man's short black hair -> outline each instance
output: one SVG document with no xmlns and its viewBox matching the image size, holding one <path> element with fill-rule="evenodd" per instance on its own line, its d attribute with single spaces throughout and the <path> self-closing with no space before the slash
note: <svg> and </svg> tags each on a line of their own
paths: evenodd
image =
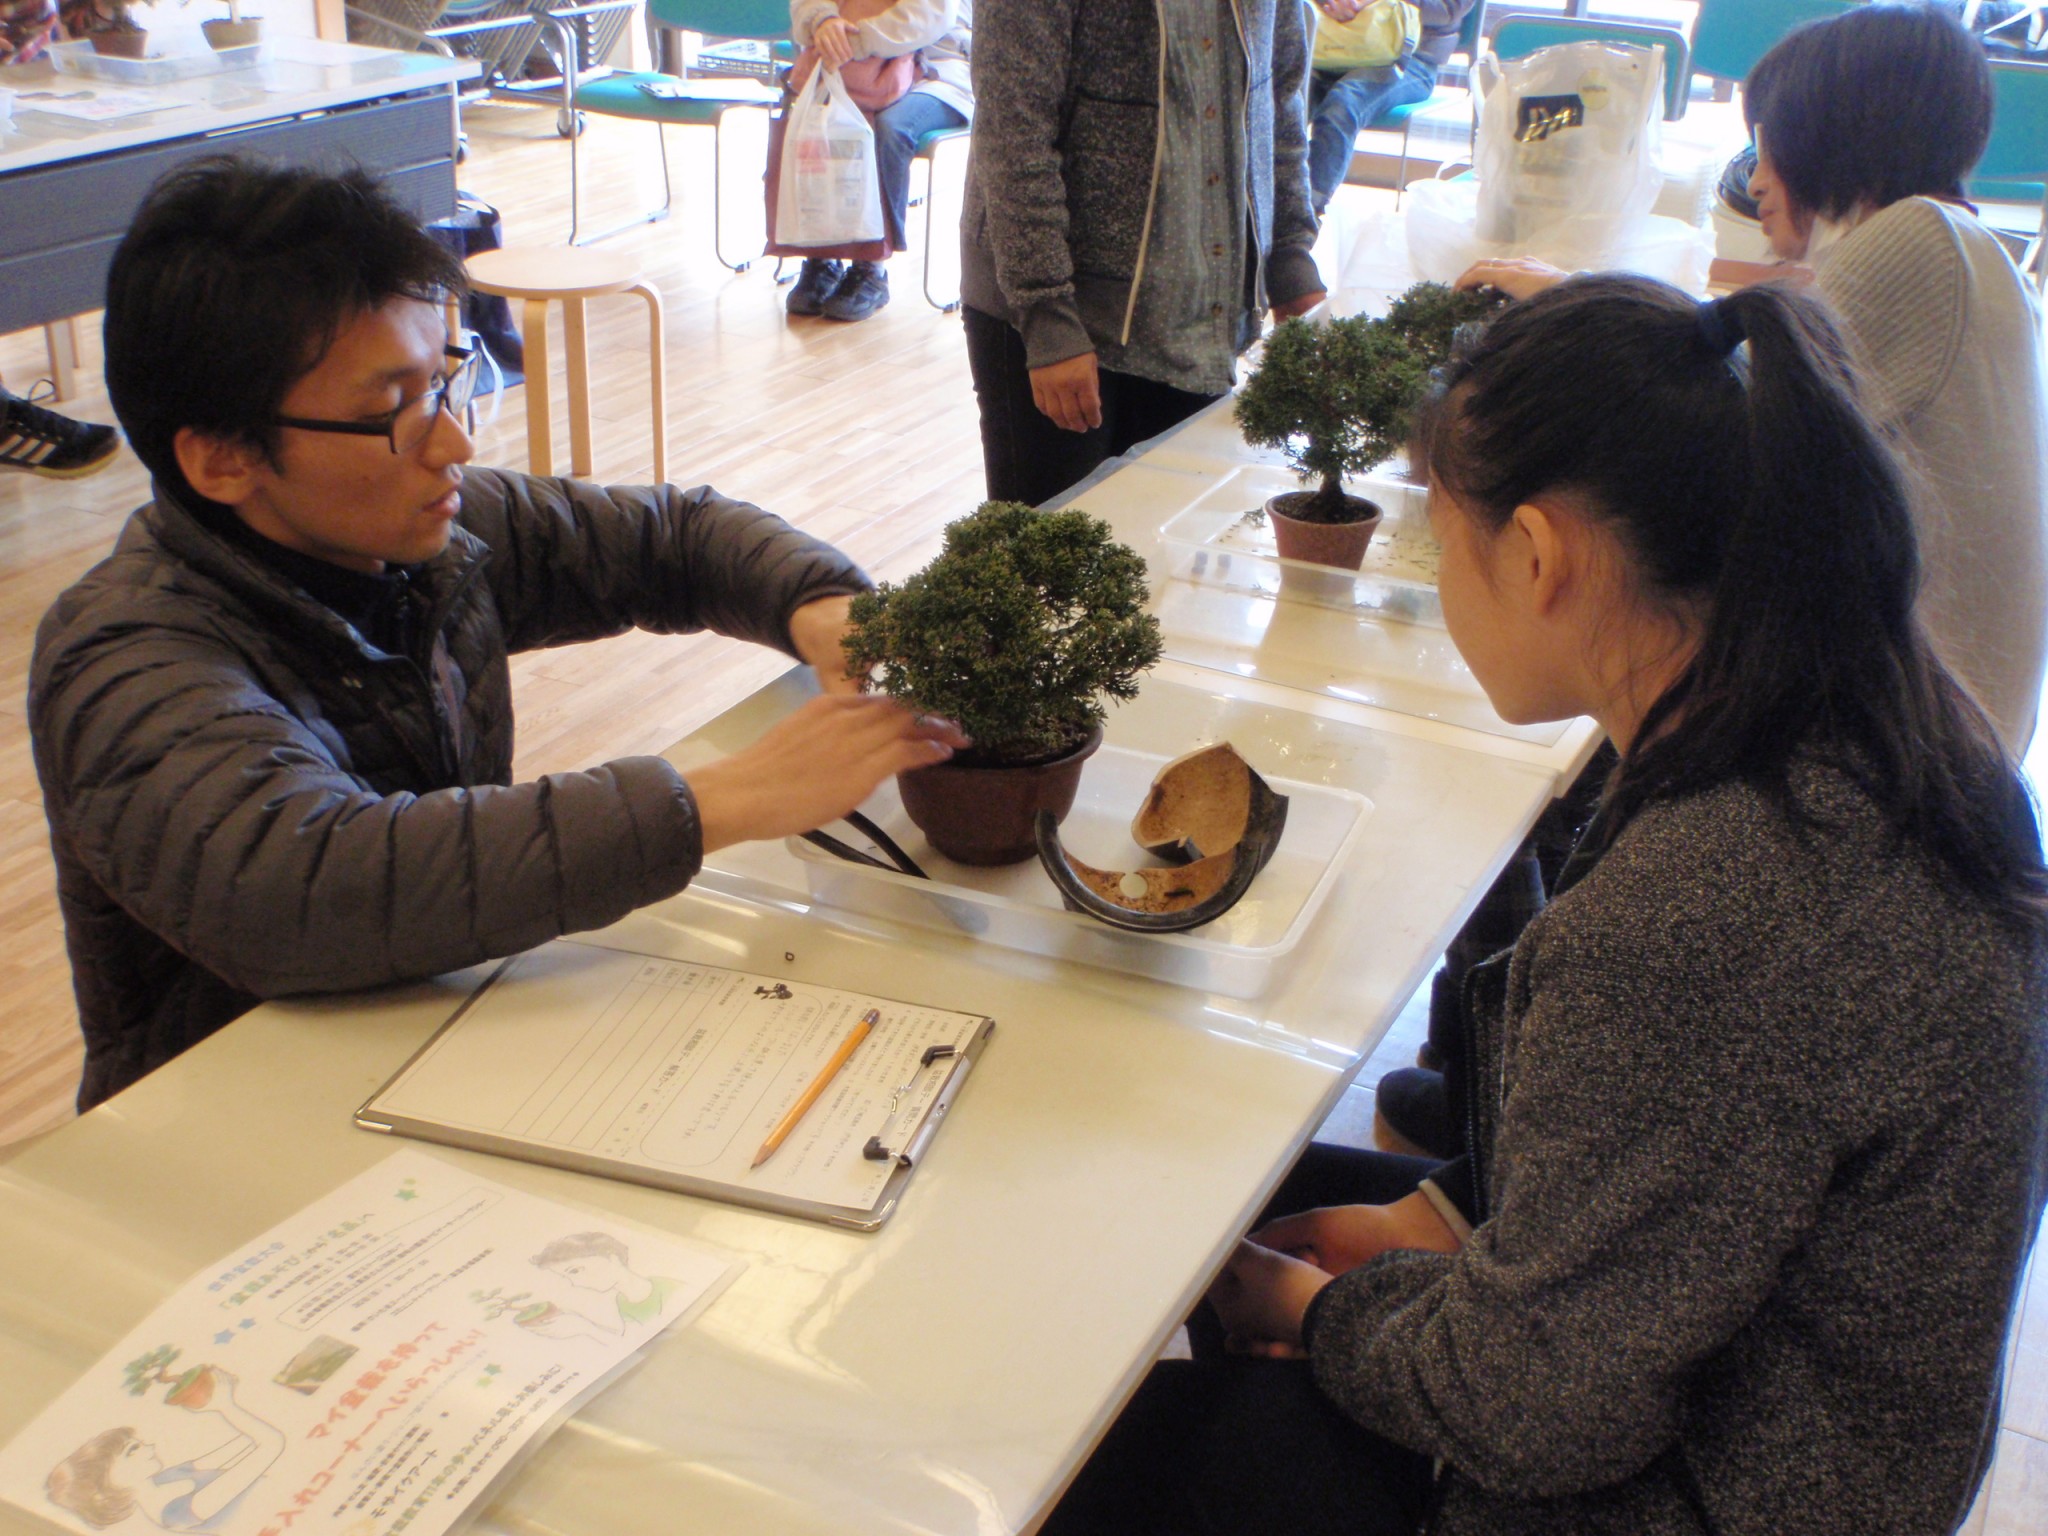
<svg viewBox="0 0 2048 1536">
<path fill-rule="evenodd" d="M 1992 118 L 1992 81 L 1983 47 L 1954 17 L 1928 4 L 1871 3 L 1853 6 L 1838 16 L 1807 24 L 1788 34 L 1754 67 L 1744 84 L 1746 116 L 1785 189 L 1803 209 L 1836 220 L 1860 206 L 1879 208 L 1915 195 L 1960 199 L 1965 178 L 1984 154 Z"/>
<path fill-rule="evenodd" d="M 399 297 L 437 303 L 465 287 L 462 265 L 365 172 L 328 173 L 222 156 L 197 161 L 170 172 L 153 187 L 112 259 L 104 324 L 104 373 L 115 411 L 137 455 L 169 490 L 190 497 L 173 450 L 177 432 L 187 427 L 275 452 L 276 429 L 271 425 L 292 385 L 315 367 L 346 323 Z"/>
</svg>

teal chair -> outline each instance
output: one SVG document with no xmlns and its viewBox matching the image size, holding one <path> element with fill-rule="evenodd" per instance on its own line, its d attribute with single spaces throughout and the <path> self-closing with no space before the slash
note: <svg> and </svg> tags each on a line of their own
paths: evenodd
<svg viewBox="0 0 2048 1536">
<path fill-rule="evenodd" d="M 932 295 L 930 283 L 934 225 L 937 152 L 941 145 L 952 141 L 971 139 L 971 127 L 960 126 L 934 129 L 922 135 L 914 149 L 914 158 L 924 162 L 927 171 L 924 196 L 913 200 L 925 205 L 925 237 L 922 258 L 922 288 L 926 302 L 943 313 L 950 314 L 960 309 L 962 301 L 958 295 L 949 301 L 943 301 Z"/>
<path fill-rule="evenodd" d="M 711 126 L 719 135 L 725 114 L 736 109 L 768 110 L 775 104 L 766 91 L 745 81 L 687 80 L 657 71 L 610 73 L 578 84 L 582 72 L 573 66 L 564 70 L 564 109 L 571 146 L 571 245 L 588 244 L 670 215 L 673 197 L 666 154 L 666 126 Z M 580 138 L 580 114 L 622 118 L 654 124 L 661 151 L 663 200 L 660 206 L 610 230 L 586 235 L 581 231 L 577 143 Z M 661 29 L 687 30 L 724 37 L 782 42 L 790 32 L 788 0 L 646 0 L 646 18 L 651 38 Z M 753 260 L 729 261 L 722 251 L 722 137 L 714 151 L 714 252 L 721 263 L 736 273 L 747 270 Z M 562 36 L 573 39 L 573 33 L 563 27 Z"/>
<path fill-rule="evenodd" d="M 1390 131 L 1398 126 L 1402 132 L 1402 145 L 1395 189 L 1397 205 L 1405 186 L 1414 123 L 1418 115 L 1426 113 L 1436 102 L 1435 94 L 1423 101 L 1398 105 L 1385 111 L 1369 125 L 1368 131 Z M 1468 67 L 1478 58 L 1488 0 L 1475 0 L 1475 4 L 1461 21 L 1454 56 L 1463 55 Z"/>
<path fill-rule="evenodd" d="M 1739 83 L 1761 57 L 1787 33 L 1806 22 L 1837 16 L 1855 0 L 1701 0 L 1691 45 L 1693 71 L 1722 80 Z"/>
<path fill-rule="evenodd" d="M 2048 65 L 1994 59 L 1991 66 L 1994 89 L 1994 115 L 1989 142 L 1967 188 L 1973 201 L 2040 205 L 2042 213 L 2023 253 L 2022 265 L 2033 274 L 2038 286 L 2044 282 L 2044 237 L 2048 237 Z"/>
<path fill-rule="evenodd" d="M 1672 122 L 1683 116 L 1691 91 L 1690 51 L 1684 34 L 1676 29 L 1630 23 L 1529 16 L 1517 16 L 1501 23 L 1492 38 L 1492 55 L 1503 61 L 1521 58 L 1544 47 L 1580 42 L 1597 42 L 1653 48 L 1663 53 L 1665 102 L 1664 119 Z"/>
</svg>

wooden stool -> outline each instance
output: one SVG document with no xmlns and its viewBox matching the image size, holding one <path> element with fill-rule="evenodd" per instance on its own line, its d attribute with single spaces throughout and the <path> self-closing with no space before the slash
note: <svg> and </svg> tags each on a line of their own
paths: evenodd
<svg viewBox="0 0 2048 1536">
<path fill-rule="evenodd" d="M 472 286 L 481 292 L 522 300 L 530 470 L 537 475 L 553 474 L 546 308 L 549 301 L 561 302 L 564 319 L 572 475 L 592 475 L 591 410 L 584 306 L 587 299 L 625 291 L 641 295 L 648 305 L 655 482 L 664 484 L 668 477 L 665 413 L 665 376 L 662 301 L 655 287 L 642 279 L 637 265 L 629 255 L 563 246 L 559 248 L 511 248 L 478 253 L 466 261 Z"/>
</svg>

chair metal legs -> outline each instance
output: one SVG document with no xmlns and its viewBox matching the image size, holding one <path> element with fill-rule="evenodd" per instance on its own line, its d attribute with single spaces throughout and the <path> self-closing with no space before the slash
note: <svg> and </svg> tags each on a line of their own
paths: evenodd
<svg viewBox="0 0 2048 1536">
<path fill-rule="evenodd" d="M 922 255 L 922 291 L 927 303 L 944 314 L 951 314 L 961 309 L 962 299 L 958 293 L 949 303 L 936 299 L 931 292 L 931 257 L 936 214 L 936 163 L 938 150 L 944 139 L 932 145 L 930 153 L 925 157 L 927 168 L 927 182 L 924 199 L 926 223 L 924 247 Z"/>
</svg>

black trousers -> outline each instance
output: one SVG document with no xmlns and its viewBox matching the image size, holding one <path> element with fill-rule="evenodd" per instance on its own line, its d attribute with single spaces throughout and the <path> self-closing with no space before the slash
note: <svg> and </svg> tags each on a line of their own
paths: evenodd
<svg viewBox="0 0 2048 1536">
<path fill-rule="evenodd" d="M 1132 375 L 1103 370 L 1099 372 L 1102 425 L 1080 434 L 1059 428 L 1034 405 L 1022 335 L 1008 323 L 968 306 L 963 312 L 970 367 L 979 407 L 988 497 L 1039 506 L 1056 499 L 1105 461 L 1180 423 L 1219 397 L 1189 392 Z"/>
<path fill-rule="evenodd" d="M 1432 1483 L 1430 1460 L 1363 1429 L 1323 1396 L 1303 1363 L 1222 1354 L 1220 1326 L 1206 1305 L 1188 1322 L 1195 1360 L 1162 1362 L 1154 1368 L 1042 1528 L 1043 1536 L 1410 1536 L 1425 1515 Z M 1306 1151 L 1259 1221 L 1323 1205 L 1390 1202 L 1412 1192 L 1434 1163 L 1318 1144 Z"/>
</svg>

